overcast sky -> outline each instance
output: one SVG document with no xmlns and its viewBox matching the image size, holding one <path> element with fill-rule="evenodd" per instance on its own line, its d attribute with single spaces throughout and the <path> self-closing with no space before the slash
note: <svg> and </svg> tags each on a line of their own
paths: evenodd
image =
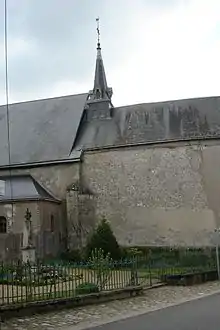
<svg viewBox="0 0 220 330">
<path fill-rule="evenodd" d="M 8 0 L 8 41 L 9 63 L 9 101 L 13 102 L 85 92 L 92 88 L 94 75 L 96 51 L 96 26 L 95 17 L 100 16 L 102 53 L 109 86 L 113 88 L 114 98 L 114 105 L 118 105 L 203 96 L 220 95 L 220 0 L 83 0 Z M 0 0 L 0 104 L 5 102 L 4 21 L 4 1 Z"/>
</svg>

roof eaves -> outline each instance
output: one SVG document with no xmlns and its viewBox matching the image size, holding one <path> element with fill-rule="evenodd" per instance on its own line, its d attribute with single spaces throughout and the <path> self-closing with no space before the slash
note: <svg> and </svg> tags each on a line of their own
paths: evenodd
<svg viewBox="0 0 220 330">
<path fill-rule="evenodd" d="M 215 135 L 217 136 L 201 136 L 189 138 L 173 139 L 162 140 L 152 141 L 142 142 L 122 144 L 115 145 L 111 145 L 100 147 L 90 147 L 83 149 L 83 153 L 91 151 L 91 152 L 98 151 L 102 151 L 114 149 L 119 149 L 131 147 L 146 146 L 163 145 L 171 143 L 175 143 L 182 142 L 189 143 L 199 141 L 205 141 L 216 140 L 220 140 L 220 135 Z"/>
<path fill-rule="evenodd" d="M 75 158 L 68 158 L 55 160 L 47 161 L 34 162 L 22 163 L 16 163 L 9 165 L 0 165 L 0 170 L 10 169 L 14 169 L 32 167 L 49 166 L 53 165 L 69 163 L 80 162 L 81 160 L 81 154 L 79 157 Z"/>
<path fill-rule="evenodd" d="M 12 173 L 14 174 L 1 175 L 0 173 L 0 179 L 3 180 L 9 180 L 15 178 L 30 178 L 32 179 L 31 175 L 28 173 Z"/>
<path fill-rule="evenodd" d="M 118 110 L 126 108 L 132 108 L 137 106 L 154 105 L 167 104 L 171 104 L 177 102 L 189 101 L 198 100 L 198 101 L 212 99 L 218 99 L 220 96 L 215 95 L 213 96 L 196 97 L 184 98 L 168 100 L 157 101 L 147 102 L 138 103 L 132 104 L 128 104 L 122 105 L 115 107 Z"/>
<path fill-rule="evenodd" d="M 32 202 L 37 201 L 35 202 L 40 201 L 46 201 L 58 204 L 62 203 L 61 202 L 61 200 L 56 199 L 56 200 L 52 198 L 45 198 L 37 196 L 35 197 L 30 197 L 22 196 L 18 198 L 14 198 L 10 199 L 11 198 L 0 199 L 0 204 L 7 203 L 21 202 L 25 202 L 29 201 Z"/>
</svg>

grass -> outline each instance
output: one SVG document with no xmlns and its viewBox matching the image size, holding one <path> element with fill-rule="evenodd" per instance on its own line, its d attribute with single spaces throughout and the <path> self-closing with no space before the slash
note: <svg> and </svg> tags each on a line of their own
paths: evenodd
<svg viewBox="0 0 220 330">
<path fill-rule="evenodd" d="M 68 280 L 62 280 L 58 279 L 54 282 L 45 284 L 39 283 L 41 285 L 37 285 L 37 282 L 33 284 L 29 281 L 20 285 L 16 283 L 9 283 L 0 285 L 0 305 L 6 305 L 24 302 L 37 301 L 42 301 L 42 300 L 66 298 L 74 296 L 77 286 L 86 282 L 94 283 L 98 282 L 96 271 L 89 270 L 84 268 L 81 269 L 65 268 L 68 276 Z M 131 278 L 131 271 L 125 270 L 114 270 L 111 271 L 102 288 L 103 291 L 108 291 L 125 287 L 128 285 Z"/>
<path fill-rule="evenodd" d="M 171 275 L 180 274 L 193 273 L 210 270 L 214 269 L 214 266 L 213 268 L 208 265 L 207 267 L 176 267 L 156 268 L 140 268 L 138 271 L 139 277 L 144 278 L 160 279 L 162 275 Z"/>
</svg>

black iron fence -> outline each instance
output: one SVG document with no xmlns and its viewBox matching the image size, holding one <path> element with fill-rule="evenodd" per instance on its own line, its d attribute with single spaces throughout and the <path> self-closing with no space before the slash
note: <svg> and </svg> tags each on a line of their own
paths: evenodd
<svg viewBox="0 0 220 330">
<path fill-rule="evenodd" d="M 30 264 L 1 264 L 0 269 L 0 305 L 4 305 L 34 301 L 50 300 L 73 297 L 77 295 L 120 289 L 137 284 L 137 279 L 135 282 L 134 270 L 134 266 L 132 262 L 125 261 L 112 264 L 102 265 L 95 267 L 89 263 L 67 264 L 57 264 L 49 265 L 44 263 Z"/>
<path fill-rule="evenodd" d="M 117 262 L 92 264 L 88 262 L 79 262 L 81 263 L 54 261 L 49 263 L 38 262 L 34 264 L 10 263 L 12 264 L 0 263 L 0 306 L 20 303 L 67 298 L 90 293 L 120 289 L 136 285 L 150 286 L 161 281 L 164 275 L 180 274 L 184 274 L 209 270 L 216 270 L 216 257 L 213 251 L 205 251 L 195 252 L 186 250 L 186 251 L 175 252 L 170 251 L 170 253 L 154 255 L 151 253 L 146 256 L 135 256 Z"/>
</svg>

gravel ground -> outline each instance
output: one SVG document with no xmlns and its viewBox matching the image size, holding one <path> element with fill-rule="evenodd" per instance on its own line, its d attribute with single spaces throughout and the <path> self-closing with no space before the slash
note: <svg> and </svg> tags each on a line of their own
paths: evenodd
<svg viewBox="0 0 220 330">
<path fill-rule="evenodd" d="M 109 302 L 104 304 L 81 307 L 74 309 L 70 309 L 22 318 L 11 319 L 1 325 L 1 330 L 32 330 L 61 329 L 65 330 L 72 329 L 78 330 L 97 325 L 144 313 L 160 308 L 168 306 L 177 303 L 185 301 L 208 294 L 220 291 L 220 282 L 211 282 L 206 284 L 189 287 L 170 287 L 166 286 L 145 291 L 144 295 L 133 298 Z"/>
</svg>

